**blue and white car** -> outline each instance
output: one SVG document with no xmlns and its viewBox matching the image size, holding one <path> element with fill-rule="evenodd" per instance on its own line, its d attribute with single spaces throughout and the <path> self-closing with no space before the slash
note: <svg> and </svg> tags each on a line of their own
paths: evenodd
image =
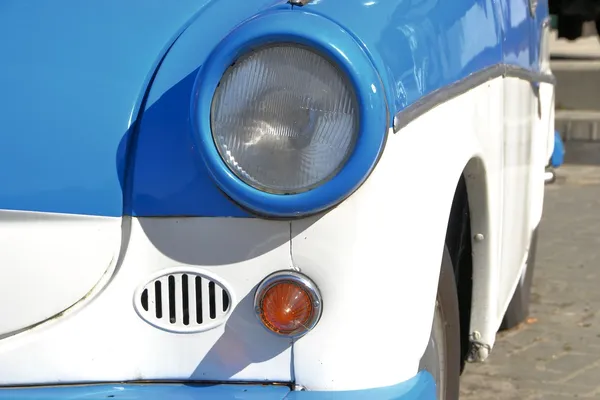
<svg viewBox="0 0 600 400">
<path fill-rule="evenodd" d="M 553 149 L 554 79 L 548 63 L 548 1 L 524 0 L 133 0 L 45 1 L 3 0 L 0 9 L 0 399 L 458 399 L 459 376 L 466 361 L 484 361 L 492 349 L 498 328 L 515 326 L 527 316 L 537 229 L 543 209 L 545 167 Z"/>
</svg>

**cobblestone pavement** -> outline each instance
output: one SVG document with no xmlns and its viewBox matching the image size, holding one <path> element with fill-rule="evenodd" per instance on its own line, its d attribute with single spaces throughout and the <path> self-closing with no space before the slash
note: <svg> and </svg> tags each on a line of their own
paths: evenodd
<svg viewBox="0 0 600 400">
<path fill-rule="evenodd" d="M 600 165 L 567 165 L 560 168 L 556 184 L 546 186 L 546 200 L 544 214 L 540 230 L 529 321 L 509 332 L 500 333 L 491 356 L 484 364 L 468 364 L 461 382 L 461 400 L 558 399 L 591 398 L 600 399 Z"/>
</svg>

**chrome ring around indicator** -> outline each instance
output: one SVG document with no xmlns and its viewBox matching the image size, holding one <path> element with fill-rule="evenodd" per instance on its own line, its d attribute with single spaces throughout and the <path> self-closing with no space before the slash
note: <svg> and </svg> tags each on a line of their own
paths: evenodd
<svg viewBox="0 0 600 400">
<path fill-rule="evenodd" d="M 315 283 L 309 278 L 303 274 L 294 271 L 286 270 L 282 270 L 273 273 L 265 278 L 257 287 L 254 298 L 254 306 L 255 314 L 262 326 L 270 332 L 282 336 L 293 338 L 299 338 L 312 330 L 319 321 L 322 314 L 322 309 L 323 301 L 319 290 Z M 262 311 L 261 304 L 262 300 L 269 289 L 279 282 L 291 282 L 296 284 L 306 291 L 311 300 L 313 308 L 313 312 L 309 321 L 304 327 L 303 331 L 296 334 L 283 334 L 272 331 L 265 326 L 261 318 Z"/>
</svg>

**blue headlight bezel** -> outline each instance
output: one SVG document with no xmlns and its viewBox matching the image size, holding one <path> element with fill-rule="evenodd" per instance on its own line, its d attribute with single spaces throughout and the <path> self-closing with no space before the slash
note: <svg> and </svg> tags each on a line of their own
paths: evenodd
<svg viewBox="0 0 600 400">
<path fill-rule="evenodd" d="M 387 118 L 387 106 L 381 81 L 369 57 L 349 33 L 333 22 L 321 16 L 297 10 L 278 10 L 256 16 L 239 26 L 219 44 L 199 71 L 194 86 L 191 116 L 193 139 L 209 172 L 220 189 L 233 200 L 248 210 L 260 215 L 280 218 L 305 216 L 321 212 L 338 204 L 355 191 L 368 177 L 379 158 L 386 142 L 388 129 Z M 214 141 L 211 128 L 211 107 L 215 91 L 226 70 L 242 55 L 258 47 L 282 43 L 299 44 L 325 56 L 345 74 L 352 85 L 358 102 L 358 133 L 354 149 L 344 165 L 334 177 L 311 190 L 295 194 L 279 194 L 264 192 L 249 185 L 236 176 L 221 157 Z"/>
</svg>

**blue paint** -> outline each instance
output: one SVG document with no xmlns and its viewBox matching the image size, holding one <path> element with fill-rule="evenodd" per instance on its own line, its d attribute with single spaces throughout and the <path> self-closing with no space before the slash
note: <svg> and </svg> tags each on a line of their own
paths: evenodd
<svg viewBox="0 0 600 400">
<path fill-rule="evenodd" d="M 205 73 L 205 64 L 222 63 L 216 70 L 222 71 L 225 59 L 231 60 L 233 52 L 217 59 L 225 51 L 213 50 L 224 40 L 220 47 L 224 49 L 232 41 L 253 40 L 254 31 L 242 25 L 224 41 L 232 26 L 232 18 L 216 27 L 213 21 L 220 21 L 224 14 L 221 10 L 229 7 L 215 2 L 210 15 L 203 12 L 174 45 L 160 69 L 149 95 L 148 113 L 160 112 L 166 126 L 175 126 L 168 135 L 161 133 L 154 123 L 144 124 L 140 134 L 133 190 L 133 215 L 148 215 L 246 216 L 211 181 L 216 181 L 227 194 L 246 207 L 264 214 L 282 216 L 314 211 L 337 202 L 354 189 L 364 170 L 349 169 L 342 171 L 352 176 L 344 186 L 325 185 L 320 192 L 314 191 L 284 199 L 280 196 L 263 193 L 247 186 L 234 177 L 217 155 L 208 132 L 208 97 L 217 78 Z M 316 44 L 326 24 L 320 19 L 307 17 L 307 13 L 319 15 L 337 24 L 358 42 L 380 76 L 389 106 L 389 127 L 395 114 L 424 96 L 488 66 L 511 61 L 511 55 L 524 45 L 524 40 L 503 42 L 503 17 L 501 4 L 491 0 L 430 1 L 420 5 L 408 0 L 382 0 L 344 2 L 344 7 L 339 7 L 339 0 L 319 0 L 292 11 L 285 29 L 293 29 L 297 21 L 303 20 L 301 34 Z M 203 140 L 192 142 L 185 126 L 187 118 L 180 108 L 187 104 L 183 95 L 171 104 L 161 100 L 171 95 L 171 90 L 182 85 L 192 92 L 188 79 L 197 70 L 201 75 L 200 95 L 205 107 L 199 119 L 205 125 L 197 130 Z M 528 24 L 504 27 L 508 37 L 529 39 Z M 263 33 L 277 39 L 276 23 L 265 27 Z M 263 13 L 271 13 L 273 9 L 290 9 L 286 5 L 277 3 Z M 200 161 L 196 151 L 202 153 L 208 167 Z M 203 35 L 209 26 L 214 35 Z M 166 160 L 152 167 L 162 157 Z M 152 171 L 161 167 L 160 175 Z M 372 158 L 365 157 L 363 162 L 368 163 Z M 526 7 L 521 14 L 528 16 Z"/>
<path fill-rule="evenodd" d="M 380 79 L 367 56 L 353 38 L 338 26 L 325 18 L 297 10 L 278 10 L 255 18 L 239 27 L 220 44 L 203 67 L 197 79 L 195 88 L 196 98 L 192 104 L 193 138 L 213 178 L 230 197 L 243 206 L 263 215 L 282 217 L 303 215 L 321 211 L 337 204 L 350 194 L 366 179 L 379 157 L 387 136 L 387 109 Z M 292 42 L 315 49 L 333 61 L 348 77 L 355 90 L 360 123 L 357 141 L 354 150 L 344 166 L 331 180 L 309 191 L 290 195 L 271 194 L 256 189 L 243 182 L 229 169 L 220 156 L 214 143 L 210 127 L 210 116 L 212 100 L 217 86 L 225 70 L 238 58 L 252 49 L 272 42 Z"/>
<path fill-rule="evenodd" d="M 108 384 L 96 385 L 42 387 L 35 388 L 0 389 L 0 400 L 104 400 L 108 399 L 123 400 L 189 400 L 193 399 L 228 400 L 331 400 L 337 399 L 342 400 L 435 400 L 436 394 L 435 380 L 428 372 L 423 371 L 408 381 L 392 386 L 379 388 L 350 391 L 301 391 L 291 392 L 288 387 L 268 385 L 226 385 L 158 384 L 126 384 L 112 385 Z"/>
<path fill-rule="evenodd" d="M 554 141 L 554 148 L 551 157 L 550 163 L 552 167 L 557 168 L 561 166 L 564 162 L 565 148 L 559 132 L 555 130 Z"/>
<path fill-rule="evenodd" d="M 234 27 L 253 15 L 246 4 L 242 17 L 235 19 L 228 3 L 216 2 L 205 10 L 177 41 L 166 57 L 157 74 L 149 94 L 147 107 L 139 134 L 132 191 L 132 214 L 137 215 L 249 216 L 219 191 L 212 181 L 211 174 L 223 185 L 223 190 L 249 208 L 271 215 L 288 215 L 293 212 L 304 212 L 334 203 L 353 189 L 335 190 L 330 185 L 324 195 L 307 192 L 305 196 L 291 197 L 285 206 L 273 195 L 266 195 L 239 183 L 218 159 L 205 152 L 210 168 L 200 161 L 199 150 L 204 146 L 196 147 L 190 140 L 193 134 L 186 129 L 187 117 L 181 108 L 187 106 L 184 91 L 193 91 L 188 79 L 206 63 L 209 56 Z M 337 23 L 360 45 L 379 73 L 389 105 L 389 125 L 396 112 L 418 100 L 422 96 L 464 77 L 480 69 L 502 61 L 500 27 L 491 4 L 481 0 L 461 0 L 453 3 L 433 1 L 422 7 L 413 6 L 409 0 L 344 2 L 344 7 L 339 7 L 339 0 L 321 0 L 293 10 L 290 18 L 305 19 L 303 35 L 318 39 L 322 19 L 306 19 L 306 13 L 318 14 Z M 289 10 L 289 6 L 275 2 L 263 12 L 271 13 L 273 9 Z M 477 35 L 466 35 L 465 29 L 477 31 Z M 357 185 L 355 178 L 346 185 Z M 264 10 L 270 5 L 262 4 Z M 173 92 L 182 93 L 175 97 Z"/>
<path fill-rule="evenodd" d="M 125 213 L 137 216 L 152 216 L 187 215 L 244 217 L 249 215 L 229 200 L 219 191 L 202 162 L 198 160 L 199 154 L 192 140 L 190 124 L 190 104 L 191 90 L 196 76 L 193 72 L 168 91 L 145 112 L 140 125 L 135 155 L 135 165 L 132 169 L 133 176 L 130 188 L 130 195 L 126 197 Z"/>
<path fill-rule="evenodd" d="M 529 0 L 505 0 L 500 2 L 503 14 L 503 34 L 504 38 L 503 53 L 503 61 L 508 64 L 524 67 L 529 69 L 531 61 L 530 47 L 532 40 L 531 35 L 532 19 L 528 4 Z"/>
<path fill-rule="evenodd" d="M 0 399 L 13 400 L 146 400 L 190 400 L 194 399 L 201 400 L 281 400 L 289 393 L 289 388 L 282 386 L 240 385 L 203 385 L 181 384 L 103 384 L 101 385 L 62 386 L 10 389 L 0 389 Z"/>
<path fill-rule="evenodd" d="M 382 78 L 390 108 L 390 127 L 395 114 L 426 95 L 482 69 L 502 62 L 502 50 L 501 21 L 493 0 L 436 0 L 416 2 L 409 0 L 380 0 L 346 1 L 341 8 L 338 0 L 320 0 L 305 6 L 306 11 L 318 13 L 334 20 L 360 40 L 372 59 Z"/>
<path fill-rule="evenodd" d="M 402 383 L 395 385 L 386 387 L 362 390 L 351 391 L 317 392 L 308 391 L 300 392 L 290 392 L 286 398 L 290 400 L 391 400 L 436 400 L 436 391 L 435 380 L 429 372 L 423 371 L 411 379 Z"/>
<path fill-rule="evenodd" d="M 18 0 L 2 0 L 0 4 L 0 114 L 0 209 L 8 209 L 118 216 L 123 214 L 122 178 L 118 172 L 125 160 L 117 159 L 117 149 L 136 114 L 152 72 L 169 45 L 192 18 L 210 0 L 180 0 L 173 2 L 158 0 L 107 0 L 89 1 L 67 0 L 35 3 Z"/>
<path fill-rule="evenodd" d="M 283 206 L 251 191 L 230 187 L 226 171 L 217 175 L 210 157 L 205 157 L 211 166 L 208 170 L 189 126 L 194 80 L 218 45 L 240 24 L 258 14 L 291 9 L 283 0 L 181 0 L 173 3 L 160 0 L 94 0 L 84 3 L 74 0 L 63 0 L 59 8 L 53 2 L 33 5 L 19 0 L 0 1 L 0 55 L 0 179 L 0 209 L 10 209 L 115 216 L 126 214 L 150 216 L 251 216 L 222 194 L 211 174 L 241 203 L 270 214 L 284 215 L 332 204 L 355 187 L 359 169 L 349 168 L 349 183 L 328 185 L 327 193 L 296 198 Z M 318 0 L 289 12 L 306 21 L 306 40 L 317 42 L 326 19 L 354 38 L 362 49 L 347 53 L 361 55 L 347 63 L 361 62 L 365 54 L 379 75 L 389 109 L 389 127 L 395 114 L 420 98 L 488 66 L 507 63 L 538 70 L 540 24 L 548 14 L 547 0 L 540 1 L 534 18 L 529 13 L 527 0 L 435 0 L 416 2 L 412 0 Z M 147 95 L 143 115 L 135 125 L 142 99 Z M 360 72 L 360 86 L 373 79 L 371 75 Z M 305 18 L 307 13 L 323 16 L 309 20 Z M 374 148 L 378 140 L 368 138 Z"/>
<path fill-rule="evenodd" d="M 149 92 L 137 134 L 134 166 L 131 170 L 125 213 L 137 216 L 162 216 L 253 217 L 222 193 L 215 183 L 202 160 L 193 138 L 191 126 L 191 104 L 196 76 L 214 48 L 240 23 L 267 8 L 290 8 L 281 0 L 256 0 L 247 2 L 237 1 L 234 8 L 230 2 L 216 1 L 202 11 L 194 22 L 187 28 L 173 45 L 157 72 Z"/>
</svg>

